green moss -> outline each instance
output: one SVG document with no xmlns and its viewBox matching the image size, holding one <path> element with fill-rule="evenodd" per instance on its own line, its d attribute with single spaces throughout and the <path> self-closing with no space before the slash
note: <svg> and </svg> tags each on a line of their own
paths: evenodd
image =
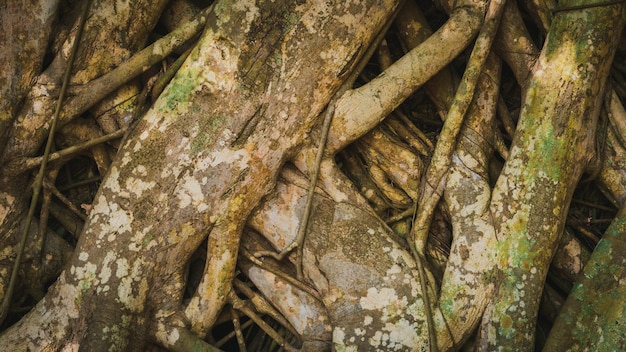
<svg viewBox="0 0 626 352">
<path fill-rule="evenodd" d="M 625 232 L 626 230 L 626 216 L 619 216 L 614 219 L 612 224 L 611 225 L 607 230 L 607 234 L 604 236 L 619 236 Z"/>
<path fill-rule="evenodd" d="M 81 280 L 80 283 L 81 290 L 84 292 L 88 290 L 91 286 L 87 280 Z"/>
<path fill-rule="evenodd" d="M 175 110 L 178 104 L 182 102 L 190 101 L 190 97 L 193 93 L 198 85 L 199 70 L 190 68 L 188 68 L 176 76 L 168 86 L 166 90 L 162 95 L 164 103 L 159 106 L 159 112 L 168 113 Z"/>
<path fill-rule="evenodd" d="M 295 25 L 300 21 L 300 16 L 298 13 L 294 12 L 288 12 L 285 17 L 287 26 L 286 27 L 286 31 L 289 31 Z"/>
<path fill-rule="evenodd" d="M 142 242 L 142 243 L 144 246 L 148 244 L 154 237 L 152 232 L 149 232 L 144 238 Z"/>
<path fill-rule="evenodd" d="M 454 308 L 454 299 L 441 300 L 439 306 L 443 315 L 446 317 L 455 316 L 457 313 Z M 452 295 L 451 297 L 456 297 L 456 295 Z"/>
<path fill-rule="evenodd" d="M 224 127 L 229 119 L 227 116 L 220 115 L 218 116 L 214 116 L 200 120 L 200 126 L 198 135 L 193 139 L 191 143 L 190 154 L 195 155 L 207 149 L 211 144 L 215 138 L 218 134 L 218 130 Z"/>
<path fill-rule="evenodd" d="M 548 126 L 545 131 L 545 135 L 542 139 L 543 142 L 540 147 L 541 149 L 541 154 L 544 156 L 552 157 L 556 155 L 561 151 L 564 146 L 559 143 L 558 142 L 553 129 Z M 550 179 L 555 181 L 560 179 L 561 168 L 559 163 L 551 162 L 543 162 L 543 158 L 538 161 L 542 164 L 541 165 L 537 165 L 535 170 L 543 170 L 547 175 Z"/>
</svg>

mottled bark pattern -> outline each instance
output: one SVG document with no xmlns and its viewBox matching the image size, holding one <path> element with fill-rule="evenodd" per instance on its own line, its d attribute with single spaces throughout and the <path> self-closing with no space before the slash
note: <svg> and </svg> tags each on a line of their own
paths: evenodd
<svg viewBox="0 0 626 352">
<path fill-rule="evenodd" d="M 620 4 L 558 13 L 554 19 L 542 51 L 525 92 L 518 127 L 509 157 L 495 187 L 491 205 L 499 244 L 495 247 L 501 272 L 501 282 L 483 320 L 481 347 L 485 349 L 500 348 L 532 350 L 539 300 L 549 265 L 558 244 L 574 188 L 593 152 L 596 123 L 605 82 L 624 21 L 624 6 Z"/>
<path fill-rule="evenodd" d="M 377 216 L 352 204 L 342 202 L 337 203 L 318 193 L 304 247 L 304 272 L 319 293 L 327 311 L 332 330 L 333 347 L 338 350 L 382 350 L 405 351 L 426 350 L 429 345 L 423 297 L 419 283 L 419 275 L 414 260 L 408 251 L 399 245 L 400 241 Z M 292 184 L 278 183 L 279 196 L 269 199 L 251 220 L 251 224 L 280 249 L 289 244 L 296 232 L 306 198 L 306 190 Z M 435 297 L 435 292 L 429 292 L 430 297 Z"/>
<path fill-rule="evenodd" d="M 23 33 L 22 27 L 14 22 L 27 20 L 18 16 L 11 17 L 11 11 L 6 13 L 10 20 L 1 20 L 2 26 L 15 30 L 14 36 L 28 43 L 23 52 L 14 53 L 13 60 L 5 66 L 19 71 L 28 82 L 14 82 L 16 86 L 10 87 L 13 93 L 5 95 L 0 92 L 0 175 L 0 228 L 3 230 L 0 239 L 4 246 L 0 261 L 0 292 L 4 291 L 5 279 L 9 274 L 15 253 L 14 247 L 18 242 L 30 198 L 28 172 L 23 171 L 24 158 L 36 156 L 48 134 L 67 59 L 76 34 L 75 28 L 61 45 L 52 62 L 43 72 L 30 72 L 40 69 L 47 44 L 40 43 L 48 36 L 35 31 L 48 31 L 52 20 L 46 17 L 55 15 L 56 2 L 45 2 L 29 10 L 38 14 L 30 16 L 43 22 Z M 112 67 L 122 62 L 143 45 L 157 20 L 164 1 L 138 1 L 121 5 L 106 1 L 93 1 L 92 13 L 86 23 L 83 41 L 81 40 L 82 54 L 77 57 L 71 85 L 84 83 L 99 76 Z M 9 99 L 23 98 L 21 109 L 14 111 L 3 107 L 5 97 Z M 4 138 L 2 130 L 6 112 L 12 113 Z M 38 255 L 36 251 L 26 251 L 25 263 Z M 38 43 L 43 46 L 38 53 L 29 46 Z M 16 10 L 16 4 L 10 4 L 11 10 Z M 1 56 L 13 54 L 10 49 Z M 101 63 L 92 66 L 85 61 Z M 30 59 L 21 58 L 20 55 L 28 55 Z M 0 65 L 5 68 L 4 63 L 0 57 Z M 0 77 L 0 85 L 4 86 Z"/>
<path fill-rule="evenodd" d="M 59 343 L 59 339 L 71 336 L 68 343 L 78 343 L 92 351 L 140 349 L 149 330 L 164 345 L 176 344 L 176 338 L 165 334 L 165 325 L 178 322 L 165 319 L 180 309 L 183 280 L 183 267 L 195 247 L 209 234 L 209 253 L 205 275 L 198 291 L 185 310 L 194 332 L 203 336 L 211 326 L 226 298 L 234 272 L 241 231 L 248 215 L 262 197 L 272 189 L 277 172 L 284 161 L 303 140 L 332 95 L 375 34 L 394 10 L 395 1 L 317 3 L 305 4 L 264 1 L 222 1 L 217 4 L 201 39 L 175 78 L 132 133 L 101 187 L 71 264 L 51 290 L 50 297 L 39 304 L 50 315 L 67 315 L 45 339 L 20 333 L 20 324 L 5 337 L 10 341 L 27 340 L 41 348 Z M 21 322 L 44 319 L 36 309 Z M 157 326 L 150 330 L 147 322 L 157 320 Z"/>
</svg>

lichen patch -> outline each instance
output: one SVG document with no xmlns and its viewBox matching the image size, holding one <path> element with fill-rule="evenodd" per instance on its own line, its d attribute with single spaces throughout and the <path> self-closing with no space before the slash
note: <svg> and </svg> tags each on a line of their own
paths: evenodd
<svg viewBox="0 0 626 352">
<path fill-rule="evenodd" d="M 70 269 L 70 273 L 74 275 L 79 284 L 80 289 L 84 291 L 98 285 L 99 281 L 96 276 L 97 267 L 95 263 L 87 262 L 82 266 L 77 267 L 73 266 Z"/>
<path fill-rule="evenodd" d="M 115 274 L 117 278 L 121 278 L 127 276 L 128 274 L 129 267 L 128 266 L 128 260 L 125 258 L 120 258 L 116 261 L 117 267 L 117 269 Z"/>
<path fill-rule="evenodd" d="M 130 274 L 121 278 L 118 288 L 118 299 L 126 308 L 135 313 L 139 313 L 143 310 L 148 291 L 148 284 L 147 279 L 143 277 L 144 263 L 140 260 L 136 260 Z"/>
<path fill-rule="evenodd" d="M 132 177 L 127 177 L 125 184 L 126 189 L 132 193 L 138 198 L 143 195 L 144 191 L 151 189 L 157 184 L 153 181 L 146 182 L 140 179 Z"/>
<path fill-rule="evenodd" d="M 177 197 L 179 201 L 178 207 L 182 209 L 192 205 L 202 211 L 207 209 L 208 205 L 204 201 L 204 194 L 200 182 L 195 178 L 187 174 L 181 181 L 179 185 L 179 189 L 177 193 Z"/>
<path fill-rule="evenodd" d="M 250 162 L 250 154 L 246 149 L 232 150 L 228 148 L 216 150 L 205 156 L 199 159 L 196 165 L 199 170 L 204 171 L 210 168 L 215 167 L 223 163 L 229 164 L 243 170 Z"/>
<path fill-rule="evenodd" d="M 168 331 L 164 323 L 159 322 L 157 325 L 157 330 L 155 336 L 165 347 L 172 346 L 177 343 L 180 337 L 180 333 L 178 328 L 174 328 L 170 331 Z"/>
<path fill-rule="evenodd" d="M 112 274 L 111 264 L 117 257 L 114 251 L 108 251 L 103 261 L 101 266 L 101 270 L 98 276 L 100 279 L 100 284 L 106 284 L 109 280 Z"/>
<path fill-rule="evenodd" d="M 396 291 L 392 288 L 381 288 L 379 291 L 376 287 L 372 287 L 367 290 L 367 296 L 361 298 L 359 303 L 363 309 L 372 310 L 379 310 L 384 308 L 398 301 L 398 297 Z"/>
</svg>

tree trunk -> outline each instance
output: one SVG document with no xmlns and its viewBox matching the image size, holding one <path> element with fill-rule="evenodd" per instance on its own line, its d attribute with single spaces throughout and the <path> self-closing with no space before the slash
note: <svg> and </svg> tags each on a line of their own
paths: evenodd
<svg viewBox="0 0 626 352">
<path fill-rule="evenodd" d="M 10 317 L 0 333 L 0 342 L 14 350 L 217 350 L 224 325 L 241 350 L 533 350 L 563 350 L 584 346 L 623 350 L 623 258 L 621 254 L 626 186 L 626 108 L 626 66 L 614 63 L 612 84 L 604 86 L 616 51 L 626 18 L 623 4 L 565 2 L 441 1 L 435 6 L 425 1 L 370 0 L 358 2 L 328 1 L 220 0 L 203 10 L 184 0 L 149 2 L 93 1 L 54 141 L 57 148 L 70 147 L 52 154 L 19 276 Z M 18 40 L 0 44 L 0 105 L 0 296 L 10 297 L 8 286 L 27 212 L 32 171 L 41 163 L 40 149 L 45 143 L 80 14 L 63 2 L 38 3 L 36 12 L 13 0 L 0 7 L 1 32 Z M 602 204 L 612 221 L 599 245 L 591 252 L 599 205 L 580 222 L 573 196 Z M 104 175 L 92 194 L 56 189 L 72 177 L 75 164 L 84 176 Z M 53 232 L 47 214 L 57 219 L 66 231 Z M 551 328 L 550 337 L 537 339 L 534 332 Z M 590 180 L 578 182 L 585 171 Z"/>
<path fill-rule="evenodd" d="M 203 337 L 213 324 L 231 288 L 241 233 L 247 217 L 257 204 L 273 187 L 277 172 L 286 159 L 304 139 L 327 103 L 397 5 L 391 1 L 367 2 L 356 5 L 315 3 L 310 6 L 264 1 L 246 4 L 224 1 L 216 5 L 202 37 L 177 75 L 151 109 L 137 125 L 120 151 L 100 189 L 70 264 L 39 306 L 2 337 L 10 344 L 41 349 L 75 344 L 88 351 L 141 349 L 146 340 L 158 340 L 166 346 L 178 343 L 170 327 L 181 323 L 181 307 L 191 323 L 192 331 Z M 200 287 L 185 309 L 181 306 L 184 283 L 184 267 L 194 250 L 208 236 L 207 264 Z M 28 333 L 28 328 L 48 319 L 56 321 L 41 335 Z"/>
<path fill-rule="evenodd" d="M 481 328 L 481 349 L 503 348 L 532 350 L 539 301 L 549 266 L 565 226 L 565 219 L 574 189 L 587 164 L 593 155 L 597 118 L 600 110 L 605 83 L 617 44 L 617 33 L 621 33 L 624 23 L 624 5 L 594 7 L 577 11 L 568 11 L 557 14 L 553 21 L 543 49 L 525 90 L 520 119 L 508 159 L 497 181 L 491 200 L 491 208 L 498 244 L 493 250 L 498 257 L 499 281 L 493 301 L 487 308 Z"/>
</svg>

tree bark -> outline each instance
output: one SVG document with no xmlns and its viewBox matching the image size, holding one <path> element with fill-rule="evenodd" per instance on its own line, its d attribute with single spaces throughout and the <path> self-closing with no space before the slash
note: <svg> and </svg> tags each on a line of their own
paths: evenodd
<svg viewBox="0 0 626 352">
<path fill-rule="evenodd" d="M 624 6 L 620 4 L 558 13 L 554 19 L 542 51 L 524 94 L 520 119 L 509 157 L 493 191 L 491 206 L 498 244 L 494 249 L 501 272 L 494 300 L 487 308 L 481 328 L 481 348 L 532 349 L 539 301 L 547 271 L 565 224 L 565 219 L 574 189 L 588 161 L 592 158 L 597 119 L 601 105 L 605 82 L 624 22 Z"/>
<path fill-rule="evenodd" d="M 11 116 L 12 123 L 7 129 L 7 138 L 0 144 L 0 224 L 2 241 L 6 246 L 0 261 L 0 292 L 5 289 L 16 250 L 14 247 L 19 241 L 30 195 L 27 172 L 22 166 L 26 158 L 36 156 L 50 129 L 50 119 L 53 113 L 67 59 L 76 34 L 74 29 L 58 50 L 54 59 L 46 69 L 37 76 L 36 82 L 29 82 L 32 86 L 22 101 L 22 107 Z M 120 63 L 144 45 L 149 33 L 156 23 L 165 1 L 141 1 L 136 3 L 117 6 L 109 2 L 95 1 L 92 8 L 94 12 L 86 23 L 82 50 L 77 59 L 71 84 L 85 83 L 101 75 Z M 27 251 L 25 257 L 27 261 L 37 256 L 37 251 Z M 23 60 L 16 59 L 19 63 L 8 67 L 20 67 Z M 26 78 L 32 75 L 24 73 Z M 5 22 L 10 25 L 13 20 Z M 109 21 L 114 17 L 116 21 Z"/>
<path fill-rule="evenodd" d="M 621 210 L 593 254 L 551 332 L 546 349 L 562 350 L 582 345 L 620 349 L 623 342 L 623 277 L 620 235 L 624 232 L 626 113 L 620 99 L 626 90 L 617 83 L 604 102 L 609 115 L 598 128 L 598 113 L 611 61 L 625 20 L 624 5 L 611 2 L 586 5 L 533 1 L 525 12 L 537 21 L 532 39 L 514 1 L 507 2 L 493 48 L 511 70 L 501 70 L 501 61 L 492 51 L 485 65 L 467 65 L 464 71 L 480 76 L 475 94 L 461 87 L 454 110 L 451 106 L 464 50 L 484 26 L 485 8 L 503 4 L 479 0 L 442 1 L 450 17 L 433 35 L 412 0 L 401 8 L 395 31 L 383 32 L 401 1 L 378 0 L 350 3 L 335 1 L 222 0 L 204 10 L 182 9 L 198 17 L 141 51 L 165 3 L 95 1 L 56 141 L 60 147 L 73 138 L 91 139 L 104 133 L 123 134 L 132 110 L 138 110 L 140 79 L 117 88 L 164 59 L 178 46 L 198 33 L 193 47 L 169 67 L 179 71 L 165 90 L 150 90 L 153 73 L 142 74 L 143 96 L 155 98 L 124 139 L 88 152 L 105 177 L 91 207 L 72 258 L 61 260 L 72 248 L 55 235 L 45 241 L 61 243 L 39 260 L 38 237 L 27 248 L 26 274 L 48 261 L 46 277 L 57 277 L 62 261 L 68 265 L 40 302 L 16 324 L 0 333 L 0 342 L 17 350 L 143 350 L 155 343 L 169 350 L 216 350 L 207 343 L 230 311 L 236 333 L 247 317 L 286 350 L 418 350 L 493 349 L 526 350 L 532 348 L 542 292 L 558 306 L 564 299 L 549 285 L 544 288 L 548 269 L 560 276 L 559 290 L 568 291 L 589 255 L 578 240 L 562 237 L 570 201 L 583 171 L 596 176 L 611 202 Z M 38 154 L 48 129 L 77 14 L 63 14 L 56 41 L 47 38 L 58 3 L 41 4 L 36 23 L 27 27 L 12 16 L 27 9 L 11 0 L 0 14 L 0 29 L 26 41 L 23 49 L 12 45 L 0 53 L 0 63 L 10 66 L 0 78 L 0 138 L 0 297 L 4 290 L 28 200 L 28 172 L 40 162 Z M 440 185 L 431 205 L 439 222 L 422 226 L 417 262 L 408 249 L 411 207 L 429 185 Z M 310 177 L 320 168 L 310 225 L 300 252 L 276 261 L 267 251 L 280 251 L 292 244 L 302 224 Z M 383 42 L 402 41 L 394 54 L 378 47 L 380 63 L 370 62 L 353 90 L 343 85 L 383 33 Z M 435 127 L 426 137 L 415 125 L 440 123 L 437 116 L 454 123 L 454 133 L 439 133 L 437 157 L 431 157 Z M 328 143 L 319 145 L 324 111 L 335 111 Z M 359 163 L 363 164 L 359 192 L 343 172 Z M 22 274 L 21 286 L 45 288 L 41 275 Z M 494 35 L 498 16 L 491 10 L 489 32 L 475 47 Z M 516 98 L 518 80 L 523 104 L 516 131 Z M 271 318 L 287 332 L 284 338 L 265 322 Z M 421 179 L 429 160 L 437 169 L 430 178 Z M 426 114 L 416 113 L 413 104 L 428 105 Z M 422 86 L 433 106 L 420 102 Z M 64 160 L 50 165 L 52 179 Z M 535 46 L 548 33 L 541 54 Z M 120 148 L 112 165 L 107 154 Z M 292 277 L 293 264 L 305 274 Z M 324 148 L 321 164 L 316 161 L 319 148 Z M 431 266 L 420 275 L 419 263 Z M 45 231 L 46 215 L 43 210 L 40 221 Z M 392 64 L 400 50 L 408 53 Z"/>
<path fill-rule="evenodd" d="M 222 1 L 217 4 L 200 41 L 176 76 L 148 113 L 144 116 L 120 151 L 99 191 L 70 265 L 37 308 L 3 335 L 4 342 L 41 349 L 76 344 L 89 351 L 141 349 L 147 339 L 157 340 L 167 347 L 177 342 L 169 327 L 182 325 L 182 311 L 191 323 L 192 331 L 203 336 L 213 324 L 231 288 L 241 233 L 247 217 L 261 199 L 272 189 L 279 168 L 304 140 L 328 101 L 397 5 L 394 1 L 370 1 L 357 4 L 316 2 L 303 7 L 294 2 L 282 3 L 263 1 L 248 3 Z M 208 253 L 204 276 L 197 292 L 186 307 L 181 307 L 184 266 L 193 251 L 208 235 Z M 27 329 L 51 318 L 59 322 L 41 335 Z"/>
</svg>

